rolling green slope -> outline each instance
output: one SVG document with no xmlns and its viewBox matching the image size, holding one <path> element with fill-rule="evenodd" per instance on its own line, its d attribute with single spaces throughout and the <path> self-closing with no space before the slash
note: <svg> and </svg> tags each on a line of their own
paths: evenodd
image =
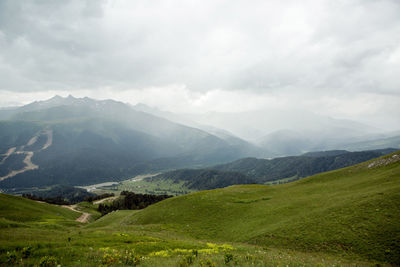
<svg viewBox="0 0 400 267">
<path fill-rule="evenodd" d="M 274 186 L 256 185 L 233 186 L 222 189 L 204 191 L 169 199 L 139 211 L 126 210 L 113 212 L 92 223 L 85 224 L 74 221 L 80 214 L 61 207 L 32 201 L 18 197 L 0 194 L 0 266 L 12 266 L 18 263 L 24 266 L 39 266 L 51 261 L 62 266 L 117 266 L 138 264 L 142 266 L 360 266 L 399 264 L 400 194 L 400 151 L 393 154 L 348 168 L 321 174 L 292 183 Z M 91 211 L 95 207 L 87 202 L 79 206 Z"/>
<path fill-rule="evenodd" d="M 0 228 L 16 227 L 21 226 L 27 227 L 32 224 L 37 225 L 42 225 L 57 224 L 64 225 L 75 224 L 74 220 L 81 215 L 74 211 L 61 207 L 44 203 L 37 202 L 19 197 L 10 195 L 0 194 Z"/>
<path fill-rule="evenodd" d="M 134 214 L 130 220 L 130 224 L 143 225 L 165 225 L 174 230 L 195 238 L 237 242 L 246 242 L 269 247 L 288 248 L 307 251 L 319 251 L 358 255 L 364 258 L 400 264 L 400 151 L 393 154 L 348 168 L 316 175 L 293 183 L 276 186 L 253 185 L 233 186 L 222 189 L 199 192 L 166 200 Z"/>
</svg>

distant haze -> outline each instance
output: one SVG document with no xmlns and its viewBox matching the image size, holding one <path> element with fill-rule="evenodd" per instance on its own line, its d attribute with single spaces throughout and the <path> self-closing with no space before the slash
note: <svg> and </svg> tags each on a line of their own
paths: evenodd
<svg viewBox="0 0 400 267">
<path fill-rule="evenodd" d="M 0 5 L 0 107 L 20 105 L 57 95 L 119 100 L 133 105 L 140 103 L 163 110 L 181 114 L 182 118 L 230 130 L 247 139 L 256 139 L 276 130 L 318 131 L 333 129 L 335 125 L 346 125 L 365 134 L 400 130 L 400 1 L 396 0 L 331 0 L 213 1 L 80 1 L 25 1 L 1 0 Z"/>
</svg>

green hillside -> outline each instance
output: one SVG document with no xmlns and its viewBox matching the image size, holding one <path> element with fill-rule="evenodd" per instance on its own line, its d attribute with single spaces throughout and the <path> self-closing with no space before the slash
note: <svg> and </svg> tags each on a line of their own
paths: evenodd
<svg viewBox="0 0 400 267">
<path fill-rule="evenodd" d="M 63 223 L 67 224 L 72 221 L 73 222 L 80 214 L 76 212 L 50 204 L 37 202 L 15 196 L 0 194 L 0 228 L 16 226 L 21 223 L 32 223 L 45 224 L 51 222 Z"/>
<path fill-rule="evenodd" d="M 165 200 L 141 210 L 124 210 L 113 212 L 91 223 L 79 223 L 74 220 L 81 215 L 64 208 L 17 197 L 0 194 L 0 265 L 47 266 L 116 266 L 135 265 L 146 266 L 362 266 L 399 264 L 400 194 L 400 151 L 393 154 L 348 168 L 317 175 L 292 183 L 274 186 L 256 185 L 242 185 L 194 193 Z M 77 208 L 84 208 L 85 212 L 94 213 L 95 205 L 84 203 Z"/>
<path fill-rule="evenodd" d="M 400 264 L 400 160 L 400 152 L 386 157 L 352 167 L 321 174 L 292 183 L 276 186 L 249 185 L 243 186 L 234 186 L 222 189 L 199 192 L 166 200 L 135 214 L 129 222 L 138 225 L 148 225 L 161 224 L 195 238 L 237 242 L 245 242 L 270 247 L 290 248 L 307 251 L 320 251 L 344 254 L 355 254 L 368 259 L 382 260 Z"/>
</svg>

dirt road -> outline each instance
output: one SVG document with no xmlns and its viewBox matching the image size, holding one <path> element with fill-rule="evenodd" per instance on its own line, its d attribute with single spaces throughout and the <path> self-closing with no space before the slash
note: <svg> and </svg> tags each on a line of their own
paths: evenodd
<svg viewBox="0 0 400 267">
<path fill-rule="evenodd" d="M 86 223 L 88 223 L 91 215 L 88 213 L 83 212 L 76 209 L 76 205 L 72 205 L 68 206 L 69 205 L 63 205 L 62 207 L 69 209 L 76 212 L 82 213 L 82 215 L 76 219 L 77 222 Z"/>
<path fill-rule="evenodd" d="M 93 204 L 98 204 L 106 202 L 110 202 L 118 198 L 118 196 L 114 196 L 114 197 L 105 198 L 97 201 L 94 201 Z"/>
</svg>

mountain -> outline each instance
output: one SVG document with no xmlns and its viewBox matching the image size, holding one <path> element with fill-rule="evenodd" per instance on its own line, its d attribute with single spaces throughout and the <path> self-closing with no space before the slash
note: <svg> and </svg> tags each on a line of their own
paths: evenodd
<svg viewBox="0 0 400 267">
<path fill-rule="evenodd" d="M 211 165 L 217 162 L 226 162 L 244 155 L 242 149 L 216 136 L 195 128 L 189 127 L 146 113 L 134 110 L 129 105 L 111 100 L 98 101 L 88 98 L 75 98 L 71 96 L 64 98 L 57 96 L 45 101 L 35 102 L 17 109 L 4 121 L 0 121 L 0 188 L 29 187 L 59 184 L 80 185 L 123 179 L 140 173 L 156 171 L 164 169 Z"/>
<path fill-rule="evenodd" d="M 226 130 L 243 139 L 256 145 L 264 152 L 260 157 L 293 156 L 312 151 L 325 150 L 346 149 L 345 145 L 370 140 L 390 137 L 394 135 L 377 128 L 354 121 L 350 120 L 337 119 L 295 108 L 282 110 L 265 107 L 265 108 L 253 111 L 232 113 L 212 112 L 201 114 L 186 114 L 182 117 L 189 119 L 199 124 L 206 124 L 217 128 Z M 366 150 L 375 148 L 364 147 L 357 150 Z"/>
<path fill-rule="evenodd" d="M 302 134 L 313 140 L 317 144 L 339 143 L 347 140 L 357 141 L 361 137 L 364 141 L 368 136 L 376 136 L 381 133 L 381 130 L 355 121 L 338 119 L 325 116 L 295 108 L 282 110 L 265 107 L 265 108 L 253 111 L 232 113 L 212 112 L 201 114 L 186 114 L 184 117 L 201 124 L 206 124 L 218 128 L 225 129 L 239 137 L 249 141 L 257 142 L 270 133 L 284 129 Z"/>
<path fill-rule="evenodd" d="M 296 132 L 291 130 L 279 130 L 273 132 L 262 138 L 258 142 L 259 146 L 269 151 L 271 156 L 277 157 L 275 156 L 295 155 L 299 155 L 307 151 L 313 150 L 314 144 L 311 139 Z"/>
<path fill-rule="evenodd" d="M 244 154 L 257 156 L 257 155 L 261 156 L 267 153 L 264 150 L 255 145 L 236 136 L 230 132 L 224 129 L 219 128 L 205 124 L 196 122 L 184 115 L 181 115 L 167 111 L 162 111 L 156 108 L 153 108 L 141 103 L 134 105 L 133 109 L 144 112 L 181 124 L 185 125 L 202 130 L 209 133 L 222 139 L 231 145 L 234 146 Z"/>
</svg>

